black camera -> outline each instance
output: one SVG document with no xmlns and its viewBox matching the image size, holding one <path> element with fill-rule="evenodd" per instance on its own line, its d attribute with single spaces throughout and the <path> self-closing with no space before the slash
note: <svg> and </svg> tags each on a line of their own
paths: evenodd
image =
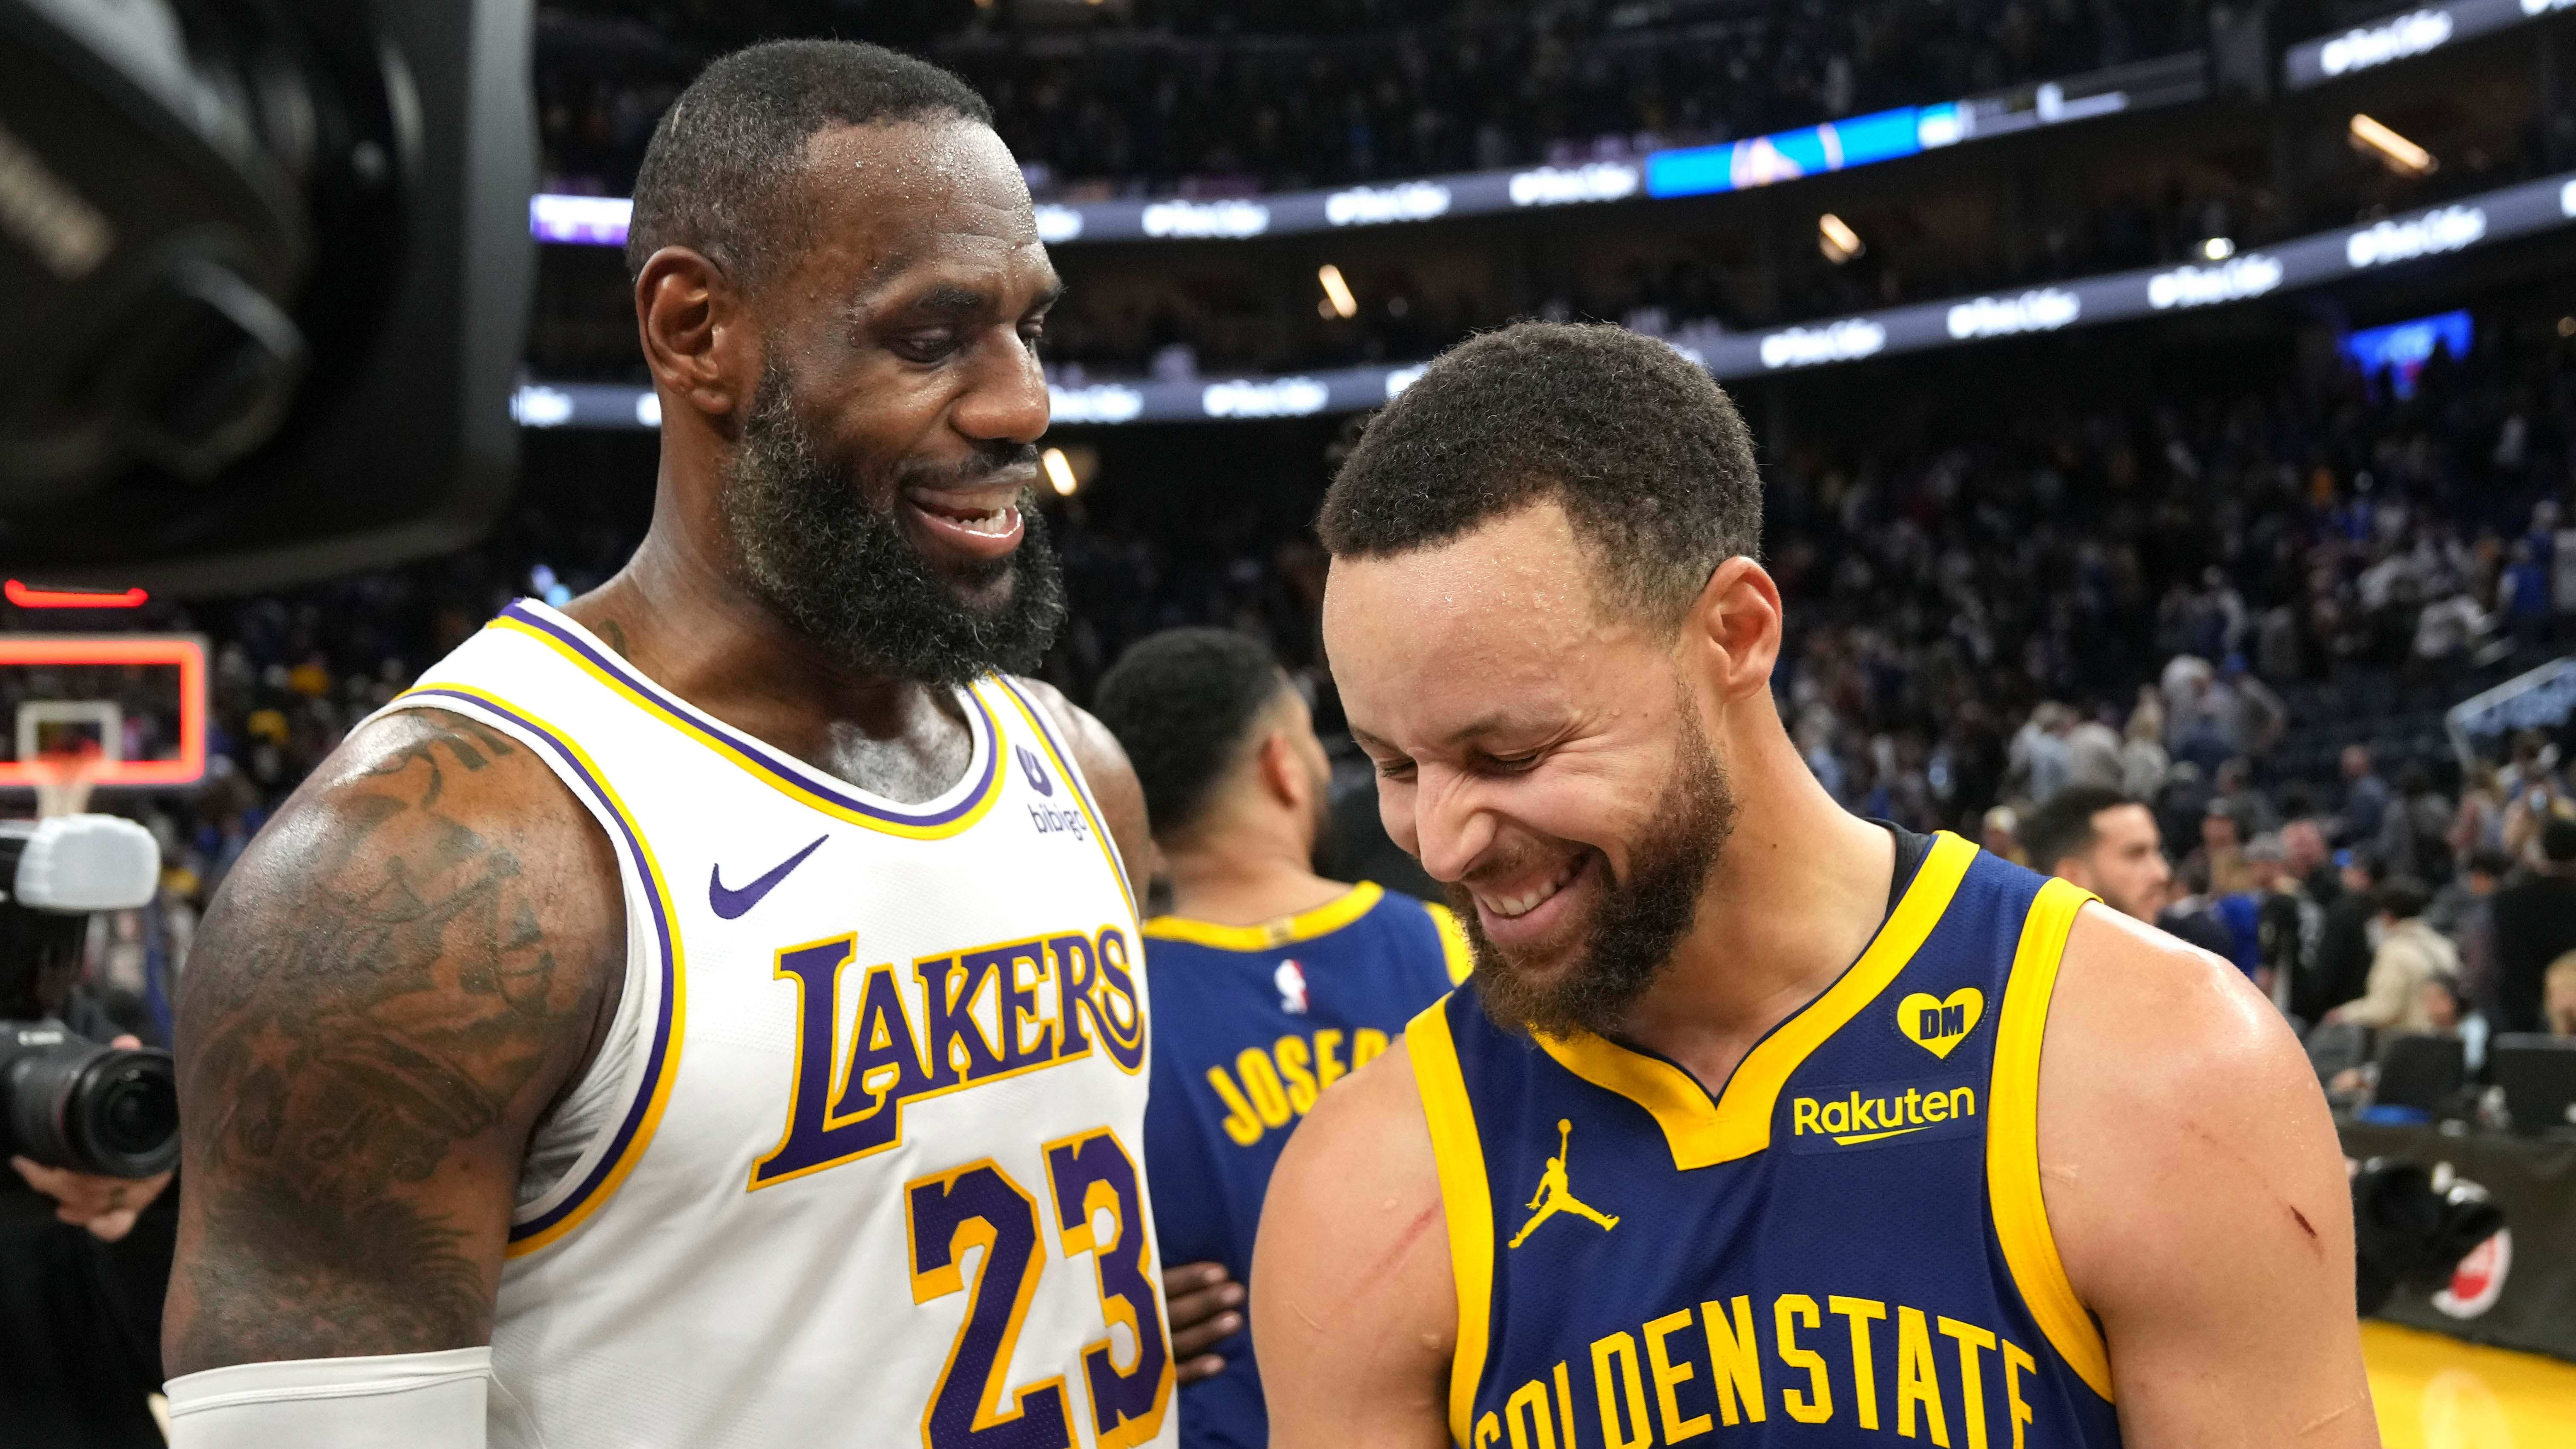
<svg viewBox="0 0 2576 1449">
<path fill-rule="evenodd" d="M 108 1047 L 79 1036 L 54 1017 L 78 972 L 91 913 L 139 907 L 150 900 L 158 875 L 158 847 L 150 833 L 132 822 L 104 815 L 78 815 L 0 823 L 0 1070 L 0 1146 L 48 1165 L 98 1175 L 141 1179 L 169 1169 L 179 1156 L 174 1062 L 167 1051 Z"/>
<path fill-rule="evenodd" d="M 518 438 L 509 407 L 536 267 L 528 217 L 536 154 L 530 81 L 531 0 L 0 0 L 0 353 L 12 363 L 12 385 L 0 399 L 0 565 L 42 581 L 226 594 L 444 551 L 472 541 L 508 499 Z"/>
</svg>

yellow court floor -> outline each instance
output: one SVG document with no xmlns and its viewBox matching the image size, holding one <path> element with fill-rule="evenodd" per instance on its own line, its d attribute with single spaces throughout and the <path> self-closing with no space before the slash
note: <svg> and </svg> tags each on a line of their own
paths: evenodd
<svg viewBox="0 0 2576 1449">
<path fill-rule="evenodd" d="M 2433 1333 L 2372 1320 L 2362 1325 L 2366 1358 L 2384 1449 L 2568 1449 L 2576 1444 L 2576 1365 L 2545 1357 L 2475 1345 Z"/>
</svg>

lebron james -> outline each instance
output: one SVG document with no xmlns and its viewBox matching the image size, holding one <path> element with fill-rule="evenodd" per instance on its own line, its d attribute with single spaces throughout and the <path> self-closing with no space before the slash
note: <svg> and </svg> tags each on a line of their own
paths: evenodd
<svg viewBox="0 0 2576 1449">
<path fill-rule="evenodd" d="M 180 1446 L 761 1446 L 1168 1444 L 1174 1362 L 1139 1166 L 1149 1017 L 1126 860 L 1149 848 L 1136 781 L 1105 731 L 1021 678 L 1062 617 L 1061 588 L 1029 492 L 1049 402 L 1033 349 L 1057 289 L 1025 188 L 980 99 L 942 71 L 868 46 L 801 42 L 756 47 L 714 63 L 668 111 L 642 165 L 628 254 L 641 341 L 663 411 L 661 467 L 650 534 L 623 573 L 564 609 L 519 602 L 348 739 L 266 828 L 210 910 L 179 1003 L 187 1197 L 164 1339 Z"/>
</svg>

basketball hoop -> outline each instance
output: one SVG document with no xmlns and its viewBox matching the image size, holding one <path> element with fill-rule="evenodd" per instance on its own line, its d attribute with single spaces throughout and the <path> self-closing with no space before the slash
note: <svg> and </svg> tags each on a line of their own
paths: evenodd
<svg viewBox="0 0 2576 1449">
<path fill-rule="evenodd" d="M 35 779 L 37 814 L 40 819 L 81 813 L 86 806 L 104 758 L 94 752 L 41 754 L 26 762 Z"/>
</svg>

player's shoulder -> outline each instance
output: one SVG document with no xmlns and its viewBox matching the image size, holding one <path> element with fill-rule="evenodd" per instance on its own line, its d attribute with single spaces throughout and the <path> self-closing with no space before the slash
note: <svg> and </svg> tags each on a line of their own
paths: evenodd
<svg viewBox="0 0 2576 1449">
<path fill-rule="evenodd" d="M 2094 1069 L 2138 1087 L 2197 1093 L 2221 1093 L 2249 1082 L 2248 1071 L 2291 1071 L 2302 1081 L 2307 1075 L 2306 1057 L 2284 1019 L 2231 962 L 2094 902 L 2076 913 L 2059 966 L 2046 1030 L 2049 1050 L 2076 1053 Z"/>
<path fill-rule="evenodd" d="M 621 919 L 617 866 L 598 823 L 526 741 L 471 716 L 428 705 L 384 712 L 358 725 L 281 805 L 226 883 L 228 895 L 258 894 L 285 908 L 302 892 L 329 889 L 351 871 L 396 864 L 413 873 L 427 865 L 478 857 L 536 888 L 526 898 L 563 922 L 596 917 L 604 931 Z"/>
</svg>

